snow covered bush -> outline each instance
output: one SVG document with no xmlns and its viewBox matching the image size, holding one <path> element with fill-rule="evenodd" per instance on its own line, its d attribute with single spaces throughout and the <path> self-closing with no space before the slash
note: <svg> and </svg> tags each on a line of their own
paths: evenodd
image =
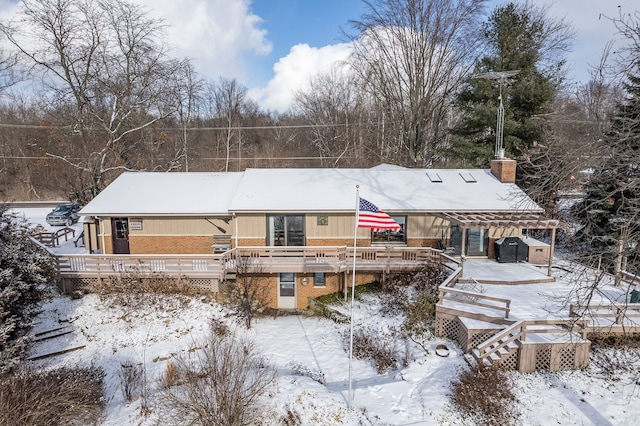
<svg viewBox="0 0 640 426">
<path fill-rule="evenodd" d="M 466 416 L 470 417 L 475 424 L 493 426 L 502 426 L 514 424 L 519 416 L 517 409 L 517 400 L 512 390 L 512 385 L 504 371 L 496 367 L 487 367 L 483 368 L 470 368 L 463 371 L 457 380 L 453 381 L 451 398 L 457 408 Z"/>
<path fill-rule="evenodd" d="M 260 417 L 259 406 L 259 399 L 275 381 L 277 374 L 276 370 L 267 364 L 255 347 L 252 341 L 230 332 L 223 335 L 218 334 L 212 330 L 208 339 L 195 350 L 187 355 L 176 357 L 173 361 L 173 376 L 170 381 L 166 377 L 160 378 L 161 394 L 158 399 L 162 424 L 173 424 L 226 425 L 230 426 L 256 424 Z"/>
<path fill-rule="evenodd" d="M 37 312 L 37 307 L 46 295 L 44 284 L 52 281 L 54 260 L 46 251 L 40 248 L 29 239 L 29 229 L 26 222 L 16 215 L 9 212 L 6 206 L 0 205 L 0 373 L 9 371 L 16 366 L 19 361 L 25 354 L 28 341 L 28 333 L 31 329 L 32 319 Z"/>
<path fill-rule="evenodd" d="M 125 401 L 128 403 L 132 402 L 141 391 L 144 371 L 142 365 L 131 362 L 121 363 L 118 375 L 120 379 L 120 388 L 123 394 Z"/>
<path fill-rule="evenodd" d="M 178 310 L 190 303 L 197 292 L 188 285 L 188 279 L 181 277 L 176 279 L 161 272 L 150 271 L 147 267 L 137 266 L 110 277 L 106 280 L 100 280 L 96 283 L 85 288 L 87 292 L 97 294 L 104 303 L 112 307 L 126 308 L 133 311 L 141 310 L 149 308 L 166 311 Z"/>
<path fill-rule="evenodd" d="M 354 329 L 353 336 L 353 356 L 358 359 L 365 360 L 371 360 L 375 366 L 378 373 L 382 374 L 392 369 L 398 368 L 400 364 L 405 358 L 397 349 L 397 344 L 394 332 L 385 332 L 371 327 Z M 344 338 L 345 342 L 345 347 L 349 345 L 350 336 L 345 334 Z"/>
<path fill-rule="evenodd" d="M 288 366 L 294 373 L 301 376 L 308 377 L 312 379 L 321 384 L 325 384 L 325 377 L 321 370 L 314 369 L 310 368 L 299 362 L 295 361 L 291 361 Z"/>
<path fill-rule="evenodd" d="M 421 269 L 417 271 L 395 273 L 390 275 L 382 288 L 383 292 L 383 313 L 390 315 L 396 315 L 404 312 L 413 299 L 429 299 L 433 300 L 434 307 L 430 311 L 435 319 L 435 302 L 437 302 L 439 287 L 446 279 L 450 273 L 442 265 L 434 263 L 426 265 Z"/>
<path fill-rule="evenodd" d="M 404 272 L 391 275 L 383 288 L 382 304 L 384 314 L 393 316 L 400 315 L 404 318 L 400 329 L 403 337 L 418 345 L 426 353 L 430 353 L 427 348 L 433 336 L 436 306 L 438 299 L 439 287 L 447 277 L 449 272 L 440 264 L 430 264 L 415 272 Z"/>
</svg>

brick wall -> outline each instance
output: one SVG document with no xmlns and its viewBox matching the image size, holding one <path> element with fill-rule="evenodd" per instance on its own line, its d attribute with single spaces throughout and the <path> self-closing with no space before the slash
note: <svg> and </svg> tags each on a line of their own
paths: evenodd
<svg viewBox="0 0 640 426">
<path fill-rule="evenodd" d="M 130 252 L 134 254 L 211 254 L 213 241 L 211 236 L 140 236 L 130 235 L 129 242 L 130 248 Z"/>
<path fill-rule="evenodd" d="M 309 246 L 353 246 L 353 238 L 347 239 L 342 239 L 336 238 L 332 239 L 326 238 L 306 238 L 306 244 Z M 371 242 L 370 238 L 357 238 L 357 247 L 366 247 L 371 246 Z"/>
<path fill-rule="evenodd" d="M 413 239 L 408 239 L 407 242 L 407 246 L 410 247 L 426 247 L 437 248 L 439 239 L 435 238 L 427 238 L 421 239 L 415 238 Z"/>
<path fill-rule="evenodd" d="M 266 242 L 265 238 L 238 238 L 238 246 L 242 247 L 243 246 L 265 246 Z M 235 238 L 232 238 L 232 244 L 235 244 Z"/>
</svg>

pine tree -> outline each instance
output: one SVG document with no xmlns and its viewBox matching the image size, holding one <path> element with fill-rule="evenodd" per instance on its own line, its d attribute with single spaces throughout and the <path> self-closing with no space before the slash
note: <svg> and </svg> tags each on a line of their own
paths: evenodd
<svg viewBox="0 0 640 426">
<path fill-rule="evenodd" d="M 509 3 L 495 9 L 484 26 L 483 36 L 489 53 L 478 61 L 474 73 L 468 81 L 466 87 L 457 95 L 457 104 L 463 114 L 459 123 L 452 131 L 452 146 L 442 155 L 459 160 L 464 166 L 480 167 L 488 165 L 494 154 L 495 134 L 501 82 L 498 78 L 494 80 L 474 77 L 483 74 L 497 74 L 509 71 L 517 71 L 516 75 L 502 82 L 502 100 L 505 108 L 504 127 L 504 147 L 510 156 L 517 157 L 524 155 L 534 142 L 542 140 L 546 130 L 540 121 L 533 119 L 535 115 L 547 112 L 557 90 L 564 60 L 549 53 L 563 50 L 572 34 L 564 23 L 558 23 L 547 18 L 545 9 L 537 9 L 528 4 L 520 5 Z M 555 44 L 549 46 L 552 38 Z"/>
<path fill-rule="evenodd" d="M 621 256 L 629 260 L 628 269 L 637 269 L 640 264 L 639 250 L 640 236 L 640 62 L 635 73 L 629 74 L 625 86 L 628 97 L 618 108 L 618 113 L 613 117 L 610 130 L 602 141 L 606 154 L 603 162 L 595 168 L 585 188 L 585 196 L 582 202 L 574 207 L 575 216 L 582 222 L 583 226 L 578 234 L 585 256 L 592 256 L 605 261 L 608 269 L 612 270 L 614 264 Z"/>
<path fill-rule="evenodd" d="M 25 353 L 33 318 L 37 312 L 37 308 L 45 294 L 43 286 L 53 278 L 53 259 L 48 254 L 37 247 L 29 238 L 29 230 L 24 220 L 9 212 L 7 207 L 0 205 L 0 373 L 10 371 Z"/>
</svg>

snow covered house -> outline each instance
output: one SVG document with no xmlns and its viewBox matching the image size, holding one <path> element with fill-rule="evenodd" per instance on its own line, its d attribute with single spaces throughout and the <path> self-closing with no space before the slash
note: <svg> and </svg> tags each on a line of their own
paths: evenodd
<svg viewBox="0 0 640 426">
<path fill-rule="evenodd" d="M 360 196 L 392 216 L 402 226 L 398 232 L 357 229 L 357 282 L 363 282 L 391 271 L 411 268 L 446 249 L 453 255 L 494 257 L 494 242 L 504 237 L 522 236 L 523 229 L 555 229 L 558 222 L 543 218 L 543 211 L 515 183 L 515 160 L 495 159 L 490 170 L 412 169 L 383 165 L 368 169 L 248 169 L 243 172 L 219 173 L 124 173 L 81 210 L 85 218 L 85 241 L 90 254 L 119 255 L 120 263 L 139 256 L 157 256 L 149 262 L 159 270 L 165 270 L 169 257 L 185 259 L 203 280 L 211 279 L 214 287 L 225 278 L 224 270 L 240 252 L 261 266 L 252 272 L 273 281 L 273 307 L 296 309 L 307 307 L 307 298 L 337 291 L 347 285 L 351 268 L 356 212 L 356 185 Z M 208 276 L 205 272 L 215 270 L 221 274 Z"/>
</svg>

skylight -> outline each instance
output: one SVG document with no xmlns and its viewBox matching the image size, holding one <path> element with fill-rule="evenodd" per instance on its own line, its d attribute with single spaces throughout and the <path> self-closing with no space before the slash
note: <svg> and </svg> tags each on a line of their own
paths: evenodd
<svg viewBox="0 0 640 426">
<path fill-rule="evenodd" d="M 477 180 L 473 175 L 472 173 L 468 172 L 460 172 L 459 174 L 466 183 L 476 183 L 477 181 Z"/>
<path fill-rule="evenodd" d="M 442 183 L 442 179 L 438 173 L 430 172 L 426 172 L 427 177 L 429 178 L 432 183 Z"/>
</svg>

